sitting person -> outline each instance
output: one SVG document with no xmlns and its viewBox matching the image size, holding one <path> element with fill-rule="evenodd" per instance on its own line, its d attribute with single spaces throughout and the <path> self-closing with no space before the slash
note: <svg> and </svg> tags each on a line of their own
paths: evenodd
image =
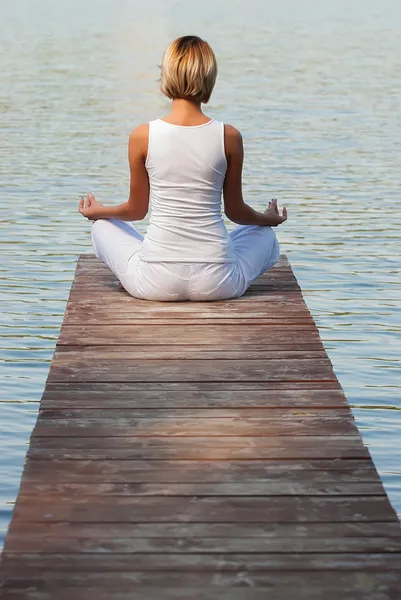
<svg viewBox="0 0 401 600">
<path fill-rule="evenodd" d="M 279 259 L 279 245 L 273 228 L 287 220 L 286 208 L 280 213 L 275 199 L 271 200 L 265 212 L 258 212 L 244 202 L 242 192 L 243 143 L 240 133 L 233 127 L 208 117 L 202 112 L 201 104 L 208 102 L 216 81 L 217 67 L 215 56 L 208 43 L 195 36 L 185 36 L 176 40 L 167 48 L 162 61 L 161 92 L 173 101 L 168 115 L 137 127 L 129 136 L 130 193 L 128 201 L 117 206 L 104 206 L 91 194 L 80 199 L 79 210 L 83 216 L 93 221 L 92 238 L 95 253 L 114 273 L 128 293 L 137 298 L 160 301 L 207 301 L 240 297 L 255 279 L 273 265 Z M 146 235 L 142 236 L 129 221 L 143 220 L 148 213 L 149 203 L 151 212 Z M 224 199 L 224 211 L 227 218 L 240 225 L 228 233 L 222 217 L 222 194 Z"/>
</svg>

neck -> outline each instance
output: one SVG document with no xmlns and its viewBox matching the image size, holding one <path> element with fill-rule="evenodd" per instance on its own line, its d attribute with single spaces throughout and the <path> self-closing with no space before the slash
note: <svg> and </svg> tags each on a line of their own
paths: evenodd
<svg viewBox="0 0 401 600">
<path fill-rule="evenodd" d="M 184 99 L 173 99 L 170 112 L 167 117 L 168 122 L 184 125 L 195 125 L 209 120 L 202 111 L 200 102 Z"/>
<path fill-rule="evenodd" d="M 170 114 L 173 115 L 187 115 L 187 116 L 203 114 L 201 108 L 201 103 L 196 101 L 178 98 L 172 101 L 171 110 Z"/>
</svg>

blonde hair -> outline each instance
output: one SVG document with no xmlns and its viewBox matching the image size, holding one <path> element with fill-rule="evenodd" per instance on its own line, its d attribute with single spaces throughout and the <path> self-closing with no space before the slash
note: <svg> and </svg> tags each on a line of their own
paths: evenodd
<svg viewBox="0 0 401 600">
<path fill-rule="evenodd" d="M 214 87 L 217 75 L 217 62 L 213 51 L 207 42 L 196 36 L 184 36 L 177 39 L 170 44 L 164 53 L 161 71 L 161 90 L 164 95 L 171 99 L 183 98 L 196 100 L 204 103 L 208 102 Z"/>
</svg>

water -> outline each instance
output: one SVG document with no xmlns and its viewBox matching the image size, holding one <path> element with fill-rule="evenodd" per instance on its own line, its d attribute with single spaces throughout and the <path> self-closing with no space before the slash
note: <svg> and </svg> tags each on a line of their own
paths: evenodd
<svg viewBox="0 0 401 600">
<path fill-rule="evenodd" d="M 128 192 L 127 145 L 129 131 L 137 124 L 164 114 L 168 104 L 158 93 L 158 68 L 163 48 L 175 36 L 193 32 L 210 40 L 219 59 L 220 75 L 208 114 L 237 126 L 243 133 L 246 151 L 245 198 L 255 207 L 264 208 L 271 197 L 277 197 L 287 205 L 290 219 L 278 232 L 283 252 L 288 254 L 336 371 L 395 508 L 401 514 L 400 236 L 401 218 L 399 210 L 401 159 L 401 11 L 398 0 L 247 0 L 203 0 L 200 4 L 177 0 L 153 0 L 144 5 L 138 0 L 70 0 L 69 4 L 47 0 L 20 0 L 0 3 L 1 184 L 2 296 L 2 372 L 0 414 L 0 534 L 5 533 L 17 491 L 25 454 L 61 321 L 78 254 L 90 251 L 89 224 L 75 210 L 80 195 L 90 190 L 104 203 L 125 202 Z"/>
</svg>

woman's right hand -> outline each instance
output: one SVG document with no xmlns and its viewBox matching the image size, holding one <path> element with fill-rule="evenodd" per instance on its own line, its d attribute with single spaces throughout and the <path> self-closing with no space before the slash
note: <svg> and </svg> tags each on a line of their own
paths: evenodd
<svg viewBox="0 0 401 600">
<path fill-rule="evenodd" d="M 275 227 L 281 224 L 287 220 L 287 210 L 284 206 L 281 214 L 280 214 L 277 203 L 277 199 L 272 199 L 269 203 L 268 208 L 264 212 L 265 216 L 269 217 L 269 226 Z"/>
</svg>

